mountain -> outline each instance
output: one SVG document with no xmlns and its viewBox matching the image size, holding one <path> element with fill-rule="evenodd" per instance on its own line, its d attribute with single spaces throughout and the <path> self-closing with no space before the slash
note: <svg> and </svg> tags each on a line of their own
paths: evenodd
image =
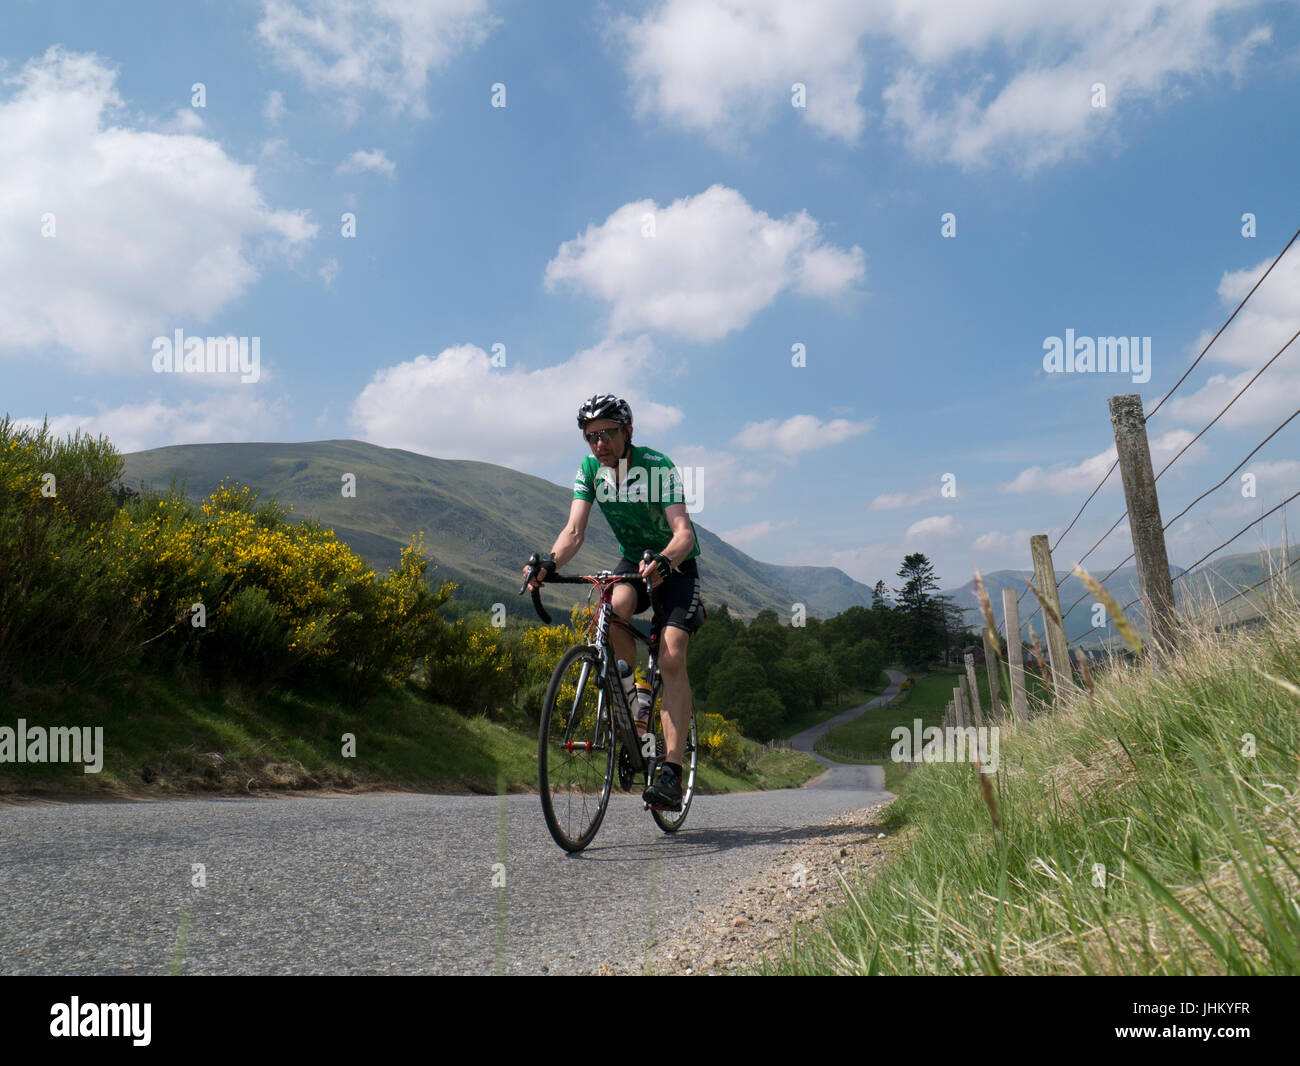
<svg viewBox="0 0 1300 1066">
<path fill-rule="evenodd" d="M 474 604 L 506 603 L 507 609 L 532 614 L 528 599 L 517 595 L 526 558 L 533 551 L 547 551 L 567 519 L 572 494 L 570 488 L 490 463 L 441 459 L 349 440 L 317 442 L 182 445 L 126 454 L 123 481 L 130 486 L 165 489 L 175 480 L 193 500 L 209 494 L 228 478 L 292 509 L 294 519 L 316 518 L 380 569 L 394 565 L 413 534 L 423 530 L 428 556 L 437 567 L 432 579 L 458 581 L 457 598 Z M 768 607 L 787 620 L 794 604 L 804 603 L 808 614 L 826 618 L 853 604 L 871 604 L 871 589 L 834 568 L 779 566 L 758 561 L 733 547 L 696 521 L 703 595 L 706 605 L 726 603 L 732 613 L 747 619 Z M 618 546 L 603 517 L 593 513 L 582 550 L 564 569 L 571 574 L 612 567 L 619 558 Z M 573 586 L 550 586 L 542 598 L 553 615 L 587 595 Z M 345 474 L 355 475 L 355 497 L 341 494 Z"/>
</svg>

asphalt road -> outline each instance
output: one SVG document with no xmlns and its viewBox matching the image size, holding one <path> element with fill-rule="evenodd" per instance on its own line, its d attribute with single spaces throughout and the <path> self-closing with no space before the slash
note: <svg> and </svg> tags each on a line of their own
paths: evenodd
<svg viewBox="0 0 1300 1066">
<path fill-rule="evenodd" d="M 13 806 L 0 808 L 0 974 L 100 974 L 583 973 L 611 960 L 638 967 L 647 946 L 731 891 L 789 844 L 818 837 L 830 816 L 885 801 L 877 767 L 838 767 L 803 789 L 696 798 L 685 827 L 673 837 L 660 832 L 638 798 L 616 792 L 597 838 L 585 852 L 571 858 L 550 840 L 536 795 L 484 796 L 379 795 L 278 799 L 194 799 L 148 802 Z M 192 884 L 201 862 L 205 886 Z"/>
<path fill-rule="evenodd" d="M 809 787 L 858 790 L 865 789 L 884 790 L 884 775 L 881 766 L 837 763 L 814 751 L 814 743 L 832 729 L 860 716 L 867 710 L 882 706 L 899 693 L 901 684 L 907 678 L 905 673 L 891 669 L 885 671 L 891 684 L 877 697 L 865 704 L 845 711 L 821 723 L 790 738 L 792 749 L 809 754 L 828 767 L 827 771 Z"/>
</svg>

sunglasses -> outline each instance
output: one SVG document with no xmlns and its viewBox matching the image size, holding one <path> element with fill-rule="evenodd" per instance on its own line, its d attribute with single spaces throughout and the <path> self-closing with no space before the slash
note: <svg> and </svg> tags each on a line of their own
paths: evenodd
<svg viewBox="0 0 1300 1066">
<path fill-rule="evenodd" d="M 594 445 L 598 442 L 609 442 L 615 436 L 622 431 L 622 427 L 614 427 L 616 428 L 592 432 L 583 434 L 589 445 Z"/>
</svg>

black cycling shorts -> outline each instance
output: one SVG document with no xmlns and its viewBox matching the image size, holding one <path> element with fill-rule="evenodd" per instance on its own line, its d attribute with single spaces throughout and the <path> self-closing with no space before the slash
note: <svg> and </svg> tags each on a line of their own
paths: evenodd
<svg viewBox="0 0 1300 1066">
<path fill-rule="evenodd" d="M 689 633 L 695 633 L 704 618 L 700 600 L 700 581 L 696 561 L 693 557 L 682 564 L 659 584 L 657 594 L 665 619 L 665 625 L 682 629 Z M 633 614 L 641 614 L 653 605 L 646 584 L 643 580 L 632 583 L 637 599 Z M 617 574 L 639 574 L 640 565 L 622 557 L 613 572 Z"/>
</svg>

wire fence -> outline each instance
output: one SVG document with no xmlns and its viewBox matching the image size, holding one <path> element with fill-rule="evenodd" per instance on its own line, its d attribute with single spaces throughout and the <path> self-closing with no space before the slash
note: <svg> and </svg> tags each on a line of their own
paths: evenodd
<svg viewBox="0 0 1300 1066">
<path fill-rule="evenodd" d="M 1299 228 L 1174 385 L 1144 417 L 1147 422 L 1157 413 L 1182 385 L 1300 236 Z M 1154 476 L 1157 481 L 1233 407 L 1260 378 L 1300 337 L 1299 329 L 1251 377 L 1201 430 L 1192 437 Z M 1300 414 L 1299 408 L 1277 426 L 1220 480 L 1202 492 L 1172 518 L 1162 524 L 1166 532 L 1196 506 L 1223 486 Z M 1203 563 L 1296 498 L 1299 491 L 1261 515 L 1173 578 L 1175 582 L 1185 577 Z M 1054 553 L 1120 464 L 1117 456 L 1052 546 Z M 1079 568 L 1128 517 L 1127 508 L 1076 562 Z M 1099 580 L 1103 585 L 1136 555 L 1131 552 Z M 1061 615 L 1062 623 L 1091 594 L 1086 589 Z M 1225 601 L 1230 602 L 1278 577 L 1276 573 Z M 1041 603 L 1021 625 L 1029 626 L 1042 611 Z M 1017 598 L 1017 605 L 1030 590 L 1027 583 Z M 1057 580 L 1053 573 L 1058 595 L 1066 579 Z M 1295 563 L 1284 560 L 1287 564 L 1280 573 L 1289 571 Z M 1123 606 L 1125 611 L 1140 600 L 1136 599 Z M 1066 642 L 1070 645 L 1080 638 L 1076 637 Z"/>
</svg>

